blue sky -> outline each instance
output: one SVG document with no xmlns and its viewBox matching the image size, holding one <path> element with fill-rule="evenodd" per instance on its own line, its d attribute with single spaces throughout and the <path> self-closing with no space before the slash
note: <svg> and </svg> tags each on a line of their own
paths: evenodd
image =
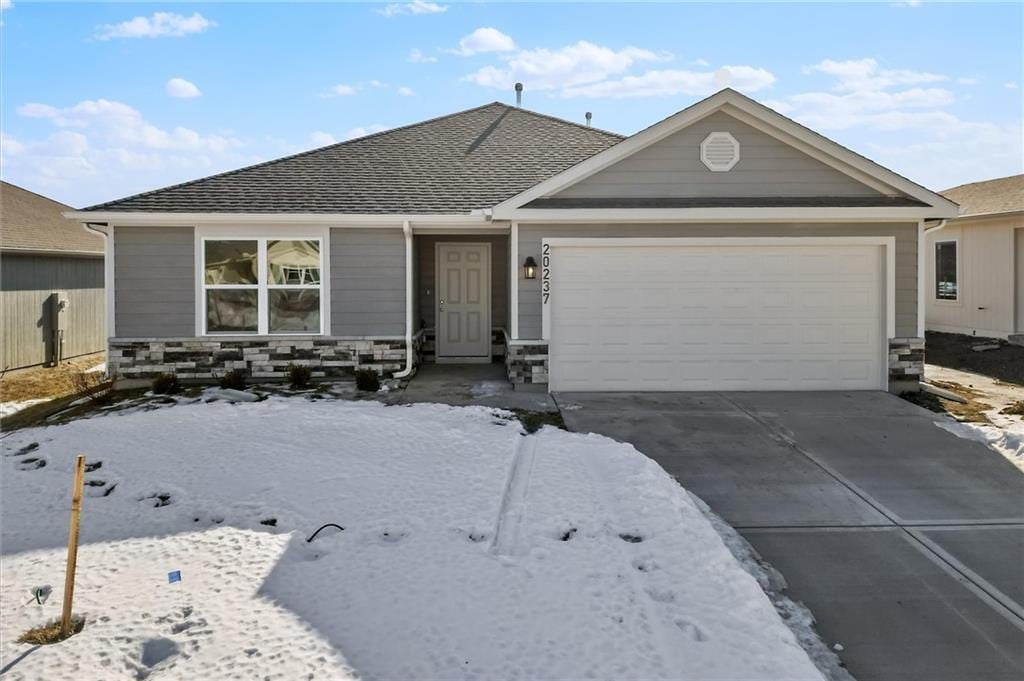
<svg viewBox="0 0 1024 681">
<path fill-rule="evenodd" d="M 935 189 L 1022 172 L 1022 4 L 1013 2 L 980 4 L 909 2 L 790 4 L 667 4 L 447 2 L 264 4 L 212 3 L 37 3 L 2 0 L 2 178 L 79 207 L 499 100 L 513 103 L 512 83 L 523 80 L 525 107 L 580 122 L 592 110 L 596 127 L 633 133 L 708 95 L 726 83 L 916 181 Z"/>
</svg>

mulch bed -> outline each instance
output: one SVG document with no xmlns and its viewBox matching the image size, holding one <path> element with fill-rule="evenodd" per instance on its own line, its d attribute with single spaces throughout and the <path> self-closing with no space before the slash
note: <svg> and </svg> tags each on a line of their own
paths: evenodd
<svg viewBox="0 0 1024 681">
<path fill-rule="evenodd" d="M 1003 341 L 974 337 L 965 335 L 934 332 L 927 332 L 925 356 L 928 364 L 971 372 L 991 377 L 1007 383 L 1024 385 L 1024 347 L 1011 345 Z M 992 344 L 1000 344 L 998 349 L 978 352 L 972 349 L 973 345 Z"/>
</svg>

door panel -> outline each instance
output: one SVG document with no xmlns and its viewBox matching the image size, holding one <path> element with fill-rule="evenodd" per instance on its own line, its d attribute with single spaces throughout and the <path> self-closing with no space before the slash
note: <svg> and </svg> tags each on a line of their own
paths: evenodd
<svg viewBox="0 0 1024 681">
<path fill-rule="evenodd" d="M 488 244 L 466 243 L 439 243 L 437 247 L 438 279 L 437 357 L 490 357 L 490 250 Z"/>
<path fill-rule="evenodd" d="M 876 246 L 680 246 L 652 247 L 553 247 L 550 345 L 552 390 L 749 390 L 879 389 L 884 387 L 883 248 Z"/>
</svg>

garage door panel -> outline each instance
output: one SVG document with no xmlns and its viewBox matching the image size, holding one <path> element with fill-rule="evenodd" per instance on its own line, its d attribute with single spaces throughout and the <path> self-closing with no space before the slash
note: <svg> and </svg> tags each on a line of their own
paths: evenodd
<svg viewBox="0 0 1024 681">
<path fill-rule="evenodd" d="M 552 290 L 549 334 L 552 390 L 733 390 L 878 389 L 882 381 L 882 258 L 879 246 L 766 247 L 762 246 L 671 246 L 659 247 L 556 247 L 552 249 Z"/>
</svg>

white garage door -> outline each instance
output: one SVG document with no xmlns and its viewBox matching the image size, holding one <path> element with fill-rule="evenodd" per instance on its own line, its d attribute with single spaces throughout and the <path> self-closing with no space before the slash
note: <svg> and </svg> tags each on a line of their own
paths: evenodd
<svg viewBox="0 0 1024 681">
<path fill-rule="evenodd" d="M 551 294 L 546 309 L 550 356 L 550 390 L 800 390 L 884 388 L 883 357 L 884 318 L 883 247 L 876 245 L 697 245 L 633 246 L 625 238 L 621 244 L 596 246 L 556 245 L 551 246 Z"/>
</svg>

